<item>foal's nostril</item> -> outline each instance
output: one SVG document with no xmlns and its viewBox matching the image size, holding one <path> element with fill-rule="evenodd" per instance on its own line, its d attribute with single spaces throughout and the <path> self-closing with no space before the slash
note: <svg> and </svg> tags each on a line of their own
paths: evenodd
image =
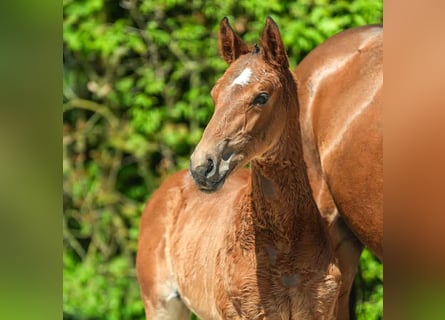
<svg viewBox="0 0 445 320">
<path fill-rule="evenodd" d="M 208 158 L 210 159 L 207 159 L 207 168 L 205 172 L 206 177 L 211 171 L 212 171 L 214 167 L 214 163 L 212 159 Z"/>
<path fill-rule="evenodd" d="M 229 149 L 225 150 L 222 154 L 221 157 L 223 161 L 228 161 L 231 157 L 233 154 L 233 152 Z"/>
</svg>

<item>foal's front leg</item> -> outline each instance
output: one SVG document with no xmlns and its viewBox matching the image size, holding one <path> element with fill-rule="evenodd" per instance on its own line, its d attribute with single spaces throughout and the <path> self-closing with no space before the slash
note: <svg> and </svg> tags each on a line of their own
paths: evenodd
<svg viewBox="0 0 445 320">
<path fill-rule="evenodd" d="M 141 294 L 145 309 L 146 320 L 190 320 L 190 312 L 181 299 L 179 294 L 175 285 L 175 281 L 165 262 L 164 248 L 165 244 L 161 245 L 154 250 L 149 250 L 139 252 L 138 259 L 138 279 L 140 284 Z"/>
</svg>

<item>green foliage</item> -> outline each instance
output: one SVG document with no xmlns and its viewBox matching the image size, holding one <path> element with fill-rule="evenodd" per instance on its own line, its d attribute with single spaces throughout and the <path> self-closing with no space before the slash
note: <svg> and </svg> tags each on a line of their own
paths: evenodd
<svg viewBox="0 0 445 320">
<path fill-rule="evenodd" d="M 130 319 L 143 317 L 143 310 L 135 275 L 134 264 L 140 215 L 145 201 L 167 175 L 188 166 L 188 159 L 213 111 L 210 89 L 226 67 L 217 50 L 217 30 L 221 18 L 228 15 L 236 31 L 248 42 L 258 41 L 266 16 L 271 15 L 279 24 L 292 66 L 302 59 L 311 49 L 332 35 L 347 28 L 368 23 L 382 23 L 382 0 L 327 1 L 323 0 L 278 1 L 230 0 L 211 2 L 201 0 L 171 0 L 159 1 L 64 0 L 63 10 L 64 82 L 63 88 L 64 110 L 63 156 L 64 214 L 64 316 L 76 319 Z M 361 266 L 363 280 L 360 285 L 357 312 L 364 319 L 377 319 L 382 309 L 381 265 L 364 253 Z"/>
<path fill-rule="evenodd" d="M 354 285 L 357 293 L 357 303 L 356 312 L 358 320 L 379 319 L 383 319 L 383 265 L 372 254 L 368 249 L 365 249 L 361 256 L 359 267 L 359 271 Z"/>
</svg>

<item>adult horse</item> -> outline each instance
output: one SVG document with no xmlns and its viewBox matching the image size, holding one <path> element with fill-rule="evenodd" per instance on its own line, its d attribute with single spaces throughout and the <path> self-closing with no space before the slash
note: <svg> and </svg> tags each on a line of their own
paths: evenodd
<svg viewBox="0 0 445 320">
<path fill-rule="evenodd" d="M 298 66 L 295 72 L 300 109 L 300 121 L 304 153 L 314 197 L 320 211 L 329 227 L 330 237 L 339 259 L 342 276 L 342 290 L 339 302 L 338 319 L 348 319 L 348 297 L 355 275 L 363 243 L 383 262 L 383 199 L 382 118 L 383 52 L 383 29 L 379 26 L 363 26 L 342 32 L 329 39 L 309 53 Z"/>
<path fill-rule="evenodd" d="M 212 90 L 215 112 L 191 158 L 190 173 L 181 171 L 164 182 L 151 198 L 144 211 L 141 223 L 137 260 L 137 271 L 147 319 L 187 319 L 191 309 L 202 319 L 333 319 L 340 288 L 341 277 L 327 231 L 313 198 L 303 157 L 296 83 L 289 69 L 288 61 L 278 28 L 272 19 L 268 17 L 261 39 L 261 46 L 248 47 L 238 37 L 225 19 L 221 22 L 219 36 L 221 55 L 230 66 Z M 251 165 L 250 174 L 242 168 L 249 161 Z"/>
</svg>

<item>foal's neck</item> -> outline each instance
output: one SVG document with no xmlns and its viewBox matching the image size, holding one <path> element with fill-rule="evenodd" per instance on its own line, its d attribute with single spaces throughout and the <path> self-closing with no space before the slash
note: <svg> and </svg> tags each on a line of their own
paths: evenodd
<svg viewBox="0 0 445 320">
<path fill-rule="evenodd" d="M 296 98 L 289 102 L 295 105 L 289 106 L 289 112 L 282 136 L 278 144 L 269 152 L 262 157 L 251 162 L 251 188 L 256 227 L 272 230 L 278 235 L 293 241 L 297 241 L 302 237 L 317 237 L 322 227 L 317 207 L 313 199 L 303 155 L 299 122 L 297 100 Z"/>
</svg>

